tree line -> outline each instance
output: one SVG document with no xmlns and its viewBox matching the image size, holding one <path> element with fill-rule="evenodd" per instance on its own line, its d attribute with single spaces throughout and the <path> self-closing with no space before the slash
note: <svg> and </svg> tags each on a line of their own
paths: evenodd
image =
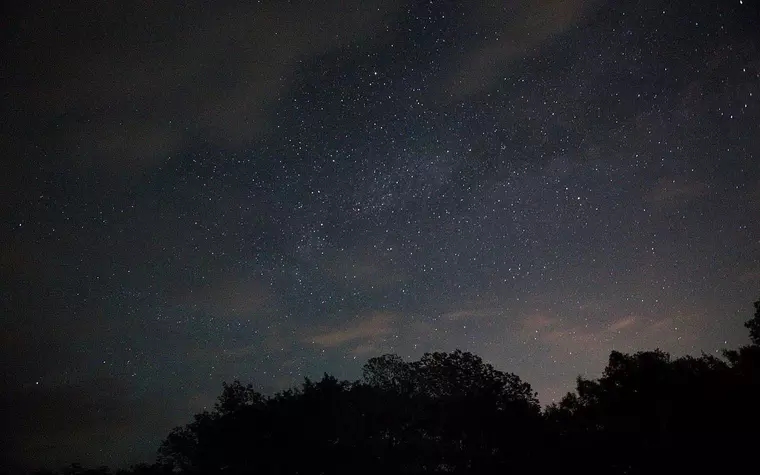
<svg viewBox="0 0 760 475">
<path fill-rule="evenodd" d="M 318 381 L 307 380 L 300 386 L 267 397 L 237 380 L 225 385 L 213 409 L 196 415 L 192 422 L 172 430 L 161 445 L 156 463 L 136 466 L 120 475 L 219 474 L 492 474 L 527 473 L 641 474 L 664 473 L 752 473 L 758 470 L 760 440 L 760 299 L 748 323 L 751 345 L 724 351 L 721 357 L 707 355 L 673 358 L 659 350 L 625 354 L 613 350 L 602 376 L 596 379 L 578 378 L 576 388 L 558 402 L 542 409 L 531 386 L 515 375 L 497 370 L 469 352 L 429 353 L 410 363 L 393 354 L 369 359 L 359 381 L 342 381 L 326 374 Z M 86 469 L 73 464 L 61 475 L 109 475 L 108 468 Z"/>
</svg>

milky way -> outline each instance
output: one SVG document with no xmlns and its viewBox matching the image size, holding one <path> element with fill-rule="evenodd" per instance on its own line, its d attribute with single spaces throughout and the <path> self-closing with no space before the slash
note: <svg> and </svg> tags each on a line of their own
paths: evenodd
<svg viewBox="0 0 760 475">
<path fill-rule="evenodd" d="M 64 2 L 16 7 L 5 20 L 1 140 L 7 163 L 0 181 L 0 262 L 5 418 L 11 428 L 1 440 L 11 464 L 54 467 L 71 461 L 118 466 L 149 460 L 168 431 L 212 404 L 224 381 L 242 380 L 269 394 L 325 373 L 356 379 L 366 358 L 390 352 L 412 359 L 427 351 L 465 349 L 531 383 L 545 404 L 571 390 L 577 375 L 599 375 L 611 350 L 663 349 L 675 355 L 712 353 L 747 342 L 743 324 L 760 289 L 760 64 L 759 11 L 754 2 L 628 2 L 525 0 L 510 2 L 326 2 L 193 2 L 182 9 L 156 1 L 117 6 Z"/>
</svg>

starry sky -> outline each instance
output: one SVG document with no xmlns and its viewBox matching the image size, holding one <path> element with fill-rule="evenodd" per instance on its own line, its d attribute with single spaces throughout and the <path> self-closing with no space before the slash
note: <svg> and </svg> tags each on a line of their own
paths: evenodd
<svg viewBox="0 0 760 475">
<path fill-rule="evenodd" d="M 75 461 L 119 467 L 151 459 L 167 431 L 214 403 L 223 382 L 238 378 L 269 394 L 326 372 L 355 379 L 367 358 L 390 352 L 412 359 L 427 351 L 467 350 L 531 383 L 545 405 L 572 389 L 576 375 L 598 376 L 610 352 L 660 348 L 675 355 L 717 352 L 749 341 L 743 326 L 760 291 L 760 9 L 755 1 L 604 1 L 600 0 L 424 1 L 337 1 L 98 2 L 68 1 L 20 2 L 2 15 L 2 172 L 0 178 L 0 365 L 3 375 L 1 445 L 10 465 L 55 467 Z"/>
</svg>

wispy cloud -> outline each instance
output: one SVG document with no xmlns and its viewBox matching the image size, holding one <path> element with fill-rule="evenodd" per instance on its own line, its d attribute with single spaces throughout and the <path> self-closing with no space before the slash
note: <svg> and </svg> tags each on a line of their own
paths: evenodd
<svg viewBox="0 0 760 475">
<path fill-rule="evenodd" d="M 688 320 L 689 316 L 681 316 L 677 319 L 672 317 L 656 319 L 632 315 L 621 316 L 601 325 L 579 324 L 570 324 L 557 317 L 536 314 L 525 318 L 522 323 L 520 332 L 523 338 L 529 338 L 547 345 L 553 350 L 564 354 L 595 353 L 605 355 L 607 351 L 616 348 L 624 350 L 630 348 L 645 349 L 657 346 L 665 346 L 676 341 L 681 341 L 686 337 L 677 329 L 685 326 L 684 320 Z"/>
<path fill-rule="evenodd" d="M 524 56 L 547 41 L 565 32 L 580 22 L 584 15 L 595 2 L 591 0 L 522 0 L 515 2 L 481 2 L 473 14 L 472 19 L 477 28 L 489 33 L 483 35 L 483 41 L 477 44 L 462 57 L 454 75 L 450 77 L 446 86 L 453 97 L 462 97 L 490 89 L 495 81 L 502 77 L 505 70 L 511 62 Z"/>
<path fill-rule="evenodd" d="M 608 326 L 607 331 L 612 332 L 619 332 L 624 330 L 636 324 L 637 322 L 637 317 L 633 316 L 628 316 L 614 321 Z"/>
<path fill-rule="evenodd" d="M 678 206 L 689 202 L 707 193 L 708 189 L 707 185 L 701 182 L 691 181 L 685 181 L 674 178 L 662 178 L 651 188 L 646 193 L 644 199 L 648 202 L 660 206 Z"/>
<path fill-rule="evenodd" d="M 739 274 L 737 278 L 738 282 L 749 282 L 760 283 L 760 268 L 750 268 Z"/>
<path fill-rule="evenodd" d="M 394 332 L 393 326 L 394 318 L 392 314 L 384 312 L 373 312 L 368 314 L 360 316 L 347 326 L 342 328 L 334 329 L 308 337 L 304 341 L 326 348 L 333 348 L 352 343 L 358 343 L 357 348 L 366 348 L 368 344 L 374 341 L 388 336 Z"/>
<path fill-rule="evenodd" d="M 446 312 L 440 315 L 440 319 L 453 321 L 464 320 L 482 319 L 497 316 L 501 314 L 502 310 L 495 308 L 488 308 L 484 309 L 465 309 Z"/>
</svg>

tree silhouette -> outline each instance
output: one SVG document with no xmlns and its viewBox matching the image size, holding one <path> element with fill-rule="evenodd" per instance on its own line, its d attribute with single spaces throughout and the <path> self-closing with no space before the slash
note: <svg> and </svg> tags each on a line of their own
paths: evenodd
<svg viewBox="0 0 760 475">
<path fill-rule="evenodd" d="M 750 337 L 753 345 L 760 346 L 760 299 L 754 303 L 755 311 L 753 318 L 745 323 L 745 326 L 749 329 L 750 333 Z"/>
<path fill-rule="evenodd" d="M 364 369 L 364 384 L 385 393 L 386 400 L 392 401 L 393 414 L 387 415 L 388 419 L 395 418 L 398 422 L 391 432 L 396 450 L 419 462 L 414 470 L 443 471 L 467 473 L 504 464 L 509 451 L 505 450 L 505 438 L 510 433 L 503 429 L 510 425 L 516 434 L 520 433 L 520 447 L 514 446 L 513 461 L 526 459 L 529 452 L 523 445 L 532 439 L 540 418 L 540 406 L 530 386 L 515 375 L 498 371 L 475 355 L 457 350 L 451 353 L 427 353 L 418 361 L 406 363 L 395 355 L 387 355 L 369 360 Z"/>
<path fill-rule="evenodd" d="M 407 362 L 395 354 L 371 358 L 364 366 L 361 381 L 342 381 L 326 374 L 318 381 L 306 379 L 301 386 L 266 397 L 238 381 L 223 385 L 222 392 L 212 410 L 195 415 L 192 423 L 173 429 L 160 447 L 158 463 L 138 466 L 115 475 L 224 474 L 435 474 L 571 473 L 598 474 L 743 473 L 757 469 L 757 431 L 760 426 L 760 300 L 753 318 L 747 322 L 752 344 L 723 353 L 724 358 L 708 355 L 674 358 L 659 349 L 628 354 L 613 351 L 601 376 L 595 379 L 578 378 L 575 390 L 542 412 L 532 387 L 513 374 L 498 371 L 475 355 L 463 351 L 427 353 L 418 360 Z M 86 469 L 72 463 L 61 475 L 109 475 L 108 468 Z"/>
<path fill-rule="evenodd" d="M 471 353 L 456 351 L 452 353 L 429 353 L 416 362 L 405 362 L 393 354 L 371 359 L 365 367 L 363 380 L 355 383 L 340 381 L 326 374 L 320 381 L 305 380 L 301 387 L 266 398 L 236 381 L 225 385 L 214 410 L 196 415 L 193 422 L 170 433 L 161 449 L 162 459 L 186 473 L 344 473 L 360 471 L 367 473 L 435 473 L 440 472 L 473 473 L 477 470 L 506 463 L 508 451 L 504 450 L 508 425 L 525 442 L 532 440 L 527 434 L 540 421 L 540 409 L 534 391 L 516 376 L 498 371 Z M 514 466 L 526 459 L 524 448 L 511 454 Z M 282 447 L 291 447 L 299 452 L 297 457 L 281 457 Z"/>
<path fill-rule="evenodd" d="M 579 378 L 575 393 L 568 394 L 561 402 L 547 409 L 546 416 L 553 424 L 558 437 L 554 442 L 557 452 L 575 452 L 585 448 L 594 450 L 597 455 L 595 473 L 667 473 L 686 471 L 722 470 L 743 465 L 746 461 L 732 453 L 738 444 L 719 436 L 735 433 L 750 433 L 757 429 L 755 412 L 745 399 L 756 391 L 750 389 L 744 375 L 736 371 L 730 363 L 712 356 L 684 357 L 672 360 L 667 353 L 658 350 L 628 355 L 613 351 L 601 379 L 593 380 Z"/>
</svg>

